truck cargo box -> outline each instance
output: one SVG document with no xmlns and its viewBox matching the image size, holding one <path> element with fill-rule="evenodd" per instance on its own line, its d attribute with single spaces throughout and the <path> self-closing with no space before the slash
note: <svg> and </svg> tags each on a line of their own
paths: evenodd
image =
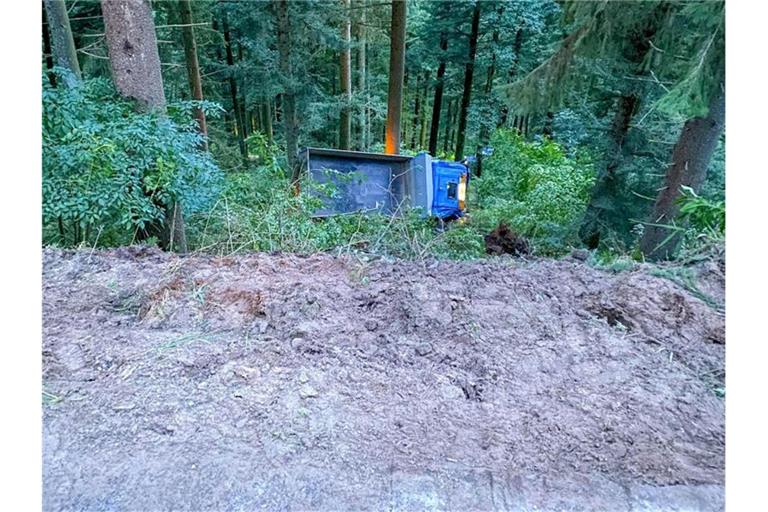
<svg viewBox="0 0 768 512">
<path fill-rule="evenodd" d="M 420 208 L 424 215 L 434 215 L 444 218 L 461 216 L 464 208 L 464 198 L 468 176 L 467 168 L 461 163 L 433 160 L 428 153 L 422 152 L 415 156 L 396 155 L 317 148 L 305 148 L 300 153 L 300 164 L 305 175 L 316 184 L 333 183 L 333 195 L 318 192 L 316 187 L 310 187 L 323 201 L 323 206 L 313 214 L 318 217 L 357 212 L 391 215 L 402 214 L 410 208 Z"/>
</svg>

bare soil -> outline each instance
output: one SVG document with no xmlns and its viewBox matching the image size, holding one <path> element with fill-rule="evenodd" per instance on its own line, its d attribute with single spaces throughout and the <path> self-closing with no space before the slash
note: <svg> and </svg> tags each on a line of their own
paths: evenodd
<svg viewBox="0 0 768 512">
<path fill-rule="evenodd" d="M 476 262 L 409 262 L 311 256 L 254 254 L 240 257 L 177 256 L 134 246 L 110 251 L 43 251 L 44 510 L 613 510 L 723 510 L 724 469 L 724 318 L 721 312 L 674 282 L 653 275 L 647 267 L 615 274 L 599 271 L 576 259 L 526 261 L 499 259 Z M 714 290 L 718 276 L 700 289 Z"/>
</svg>

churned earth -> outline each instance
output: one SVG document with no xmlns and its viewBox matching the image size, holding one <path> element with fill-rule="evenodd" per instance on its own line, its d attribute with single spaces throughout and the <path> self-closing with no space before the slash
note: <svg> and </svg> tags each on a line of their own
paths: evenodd
<svg viewBox="0 0 768 512">
<path fill-rule="evenodd" d="M 724 500 L 724 316 L 717 302 L 722 300 L 722 268 L 706 268 L 705 294 L 691 292 L 646 265 L 620 273 L 602 272 L 576 259 L 534 260 L 493 259 L 477 262 L 411 262 L 316 255 L 176 256 L 141 246 L 103 251 L 43 250 L 43 482 L 45 510 L 99 511 L 232 510 L 594 510 L 627 511 L 656 510 L 720 511 Z"/>
</svg>

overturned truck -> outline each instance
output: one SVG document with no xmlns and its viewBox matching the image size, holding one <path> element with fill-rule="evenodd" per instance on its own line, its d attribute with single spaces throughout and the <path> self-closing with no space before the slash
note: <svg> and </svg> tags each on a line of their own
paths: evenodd
<svg viewBox="0 0 768 512">
<path fill-rule="evenodd" d="M 332 184 L 332 193 L 320 193 L 321 187 L 310 187 L 323 201 L 323 206 L 314 213 L 316 217 L 359 212 L 398 215 L 412 208 L 419 208 L 423 215 L 436 217 L 443 220 L 455 219 L 463 216 L 466 210 L 466 199 L 469 176 L 468 167 L 461 163 L 434 159 L 425 151 L 414 156 L 396 155 L 318 148 L 305 148 L 300 153 L 299 164 L 304 175 L 314 184 L 324 185 Z"/>
</svg>

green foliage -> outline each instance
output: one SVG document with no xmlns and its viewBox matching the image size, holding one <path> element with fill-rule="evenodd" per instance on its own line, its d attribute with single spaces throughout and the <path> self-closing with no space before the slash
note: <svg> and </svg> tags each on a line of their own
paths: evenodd
<svg viewBox="0 0 768 512">
<path fill-rule="evenodd" d="M 503 221 L 519 232 L 532 239 L 539 252 L 548 254 L 559 253 L 577 243 L 576 234 L 578 223 L 582 218 L 594 180 L 594 170 L 589 160 L 582 157 L 568 157 L 559 145 L 549 140 L 531 143 L 524 141 L 514 130 L 500 130 L 492 137 L 493 155 L 487 159 L 482 178 L 474 180 L 472 185 L 476 190 L 479 211 L 476 215 L 487 227 Z"/>
<path fill-rule="evenodd" d="M 698 195 L 689 187 L 684 186 L 679 200 L 680 204 L 680 218 L 685 221 L 689 222 L 691 227 L 700 232 L 710 232 L 718 235 L 723 236 L 725 232 L 725 202 L 722 200 L 713 200 Z"/>
<path fill-rule="evenodd" d="M 208 154 L 200 150 L 201 136 L 195 131 L 194 122 L 179 122 L 188 106 L 169 109 L 169 115 L 136 113 L 132 104 L 119 98 L 109 82 L 103 79 L 91 79 L 73 88 L 51 88 L 44 79 L 43 100 L 43 223 L 51 242 L 77 244 L 98 233 L 103 244 L 131 243 L 137 229 L 143 229 L 162 220 L 164 206 L 174 201 L 181 201 L 186 212 L 192 213 L 208 207 L 216 195 L 221 174 Z"/>
</svg>

